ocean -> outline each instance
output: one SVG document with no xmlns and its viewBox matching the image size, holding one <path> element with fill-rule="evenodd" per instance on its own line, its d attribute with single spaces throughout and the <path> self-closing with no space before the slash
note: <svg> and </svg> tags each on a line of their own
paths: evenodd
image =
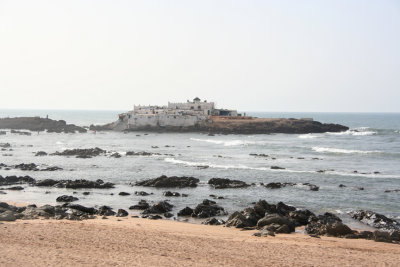
<svg viewBox="0 0 400 267">
<path fill-rule="evenodd" d="M 400 219 L 400 192 L 384 192 L 388 190 L 400 189 L 400 113 L 297 113 L 245 112 L 249 115 L 260 117 L 308 118 L 327 123 L 338 123 L 350 127 L 349 131 L 338 133 L 307 134 L 223 135 L 210 136 L 198 133 L 106 132 L 90 132 L 82 134 L 33 133 L 29 136 L 13 134 L 0 135 L 0 143 L 10 143 L 12 151 L 0 151 L 0 162 L 9 165 L 24 163 L 33 163 L 43 166 L 58 166 L 64 170 L 51 172 L 43 171 L 0 170 L 0 176 L 29 175 L 36 179 L 100 179 L 117 184 L 115 189 L 75 190 L 24 186 L 24 191 L 9 191 L 4 195 L 0 194 L 0 201 L 26 202 L 40 204 L 56 204 L 55 200 L 59 195 L 76 193 L 77 203 L 84 205 L 108 205 L 112 207 L 125 209 L 143 199 L 153 202 L 166 199 L 162 194 L 165 189 L 146 188 L 130 185 L 137 181 L 157 177 L 161 175 L 192 176 L 200 179 L 199 187 L 170 190 L 188 194 L 188 197 L 168 197 L 174 207 L 173 214 L 187 205 L 193 208 L 204 199 L 210 199 L 211 194 L 224 197 L 215 201 L 230 213 L 245 208 L 262 198 L 274 204 L 280 201 L 301 208 L 306 208 L 316 213 L 332 212 L 338 215 L 347 223 L 359 228 L 365 227 L 350 218 L 346 212 L 359 209 L 371 210 L 396 219 Z M 0 117 L 37 116 L 59 119 L 82 126 L 107 123 L 116 120 L 120 111 L 17 110 L 0 110 Z M 117 152 L 123 155 L 120 159 L 102 156 L 86 159 L 57 156 L 34 157 L 36 151 L 51 153 L 66 149 L 95 147 Z M 241 180 L 256 185 L 241 189 L 213 189 L 206 182 L 214 177 Z M 261 185 L 271 182 L 290 182 L 298 184 L 278 189 L 268 189 Z M 127 151 L 160 153 L 164 155 L 144 156 L 124 156 Z M 319 186 L 319 191 L 312 191 L 302 183 L 310 183 Z M 155 194 L 147 196 L 132 195 L 133 191 L 144 191 Z M 120 191 L 132 193 L 128 196 L 118 196 Z M 249 154 L 265 154 L 269 157 L 257 157 Z M 83 195 L 82 191 L 91 191 L 91 195 Z M 271 169 L 272 165 L 285 169 Z"/>
</svg>

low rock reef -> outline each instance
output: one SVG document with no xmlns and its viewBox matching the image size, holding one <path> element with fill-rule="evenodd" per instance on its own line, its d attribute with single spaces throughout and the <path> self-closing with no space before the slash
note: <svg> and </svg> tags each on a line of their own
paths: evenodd
<svg viewBox="0 0 400 267">
<path fill-rule="evenodd" d="M 21 130 L 23 129 L 33 131 L 43 131 L 61 133 L 61 132 L 68 133 L 77 133 L 75 132 L 84 133 L 88 131 L 84 128 L 80 127 L 73 124 L 68 124 L 63 120 L 54 120 L 46 118 L 34 117 L 17 117 L 13 118 L 0 118 L 0 129 L 12 129 L 14 133 L 21 133 L 15 130 Z"/>
<path fill-rule="evenodd" d="M 167 132 L 201 132 L 213 134 L 269 134 L 276 133 L 299 134 L 347 131 L 350 129 L 346 126 L 335 124 L 319 123 L 321 122 L 306 119 L 282 118 L 255 118 L 251 117 L 235 118 L 230 118 L 213 116 L 208 122 L 194 126 L 182 127 L 164 126 L 166 127 L 144 127 L 130 128 L 124 131 L 144 131 Z M 91 125 L 90 130 L 104 131 L 107 130 L 117 130 L 112 122 L 108 124 L 100 126 Z"/>
</svg>

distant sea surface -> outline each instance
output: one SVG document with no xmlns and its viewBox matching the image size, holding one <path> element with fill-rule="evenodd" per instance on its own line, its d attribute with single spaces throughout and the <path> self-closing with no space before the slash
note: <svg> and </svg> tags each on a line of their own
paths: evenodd
<svg viewBox="0 0 400 267">
<path fill-rule="evenodd" d="M 51 189 L 50 194 L 45 194 L 48 188 L 25 187 L 25 191 L 13 192 L 8 190 L 6 195 L 0 195 L 0 200 L 54 204 L 57 196 L 77 191 L 78 203 L 85 205 L 98 205 L 103 204 L 125 209 L 143 199 L 154 201 L 165 199 L 162 194 L 164 190 L 131 186 L 135 181 L 157 177 L 161 175 L 194 176 L 202 181 L 197 188 L 173 190 L 189 194 L 188 198 L 171 198 L 175 213 L 185 206 L 193 207 L 211 194 L 225 197 L 216 201 L 230 212 L 241 209 L 260 199 L 275 203 L 280 201 L 302 208 L 307 208 L 317 213 L 334 212 L 340 216 L 348 223 L 361 227 L 347 216 L 346 212 L 358 209 L 367 209 L 400 219 L 400 192 L 384 192 L 388 190 L 400 189 L 400 113 L 304 113 L 248 112 L 246 114 L 258 117 L 291 118 L 311 118 L 321 122 L 342 124 L 350 127 L 349 131 L 338 133 L 310 134 L 220 135 L 210 136 L 198 133 L 153 133 L 137 132 L 133 133 L 105 132 L 78 134 L 34 133 L 30 136 L 12 134 L 0 135 L 0 143 L 11 143 L 13 151 L 1 151 L 0 162 L 10 165 L 33 162 L 42 166 L 59 166 L 64 170 L 53 172 L 35 172 L 0 169 L 0 175 L 29 175 L 37 179 L 100 179 L 118 184 L 114 190 L 93 190 L 91 195 L 82 195 L 83 190 Z M 82 126 L 108 123 L 116 120 L 120 111 L 17 110 L 0 110 L 0 117 L 37 116 L 59 119 Z M 69 158 L 58 156 L 34 157 L 36 151 L 54 152 L 74 148 L 89 148 L 96 147 L 121 153 L 124 157 L 114 158 L 103 156 L 87 159 Z M 213 177 L 236 179 L 257 184 L 245 189 L 212 189 L 206 182 Z M 291 182 L 299 184 L 279 189 L 267 189 L 259 184 L 271 182 Z M 169 154 L 158 156 L 124 156 L 127 151 L 143 151 Z M 126 197 L 118 196 L 119 191 L 133 192 L 142 190 L 155 193 L 151 196 L 141 197 L 132 194 Z M 301 183 L 311 183 L 320 187 L 319 191 L 311 191 Z M 269 157 L 256 157 L 249 154 L 267 154 Z M 270 166 L 278 166 L 285 169 L 275 170 Z"/>
</svg>

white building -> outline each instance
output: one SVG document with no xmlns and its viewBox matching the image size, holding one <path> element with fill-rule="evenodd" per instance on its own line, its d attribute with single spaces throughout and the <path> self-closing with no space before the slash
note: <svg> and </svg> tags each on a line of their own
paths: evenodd
<svg viewBox="0 0 400 267">
<path fill-rule="evenodd" d="M 130 129 L 134 129 L 160 127 L 188 127 L 202 124 L 208 121 L 213 116 L 238 116 L 237 111 L 236 110 L 216 109 L 213 102 L 201 101 L 197 96 L 193 101 L 189 101 L 182 103 L 171 103 L 169 102 L 167 106 L 150 106 L 135 105 L 133 110 L 119 115 L 119 119 L 115 124 L 115 128 L 119 130 Z"/>
</svg>

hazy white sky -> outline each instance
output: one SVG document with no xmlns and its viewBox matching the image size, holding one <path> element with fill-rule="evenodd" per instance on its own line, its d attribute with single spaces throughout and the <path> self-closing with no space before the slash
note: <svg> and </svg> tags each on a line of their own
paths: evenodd
<svg viewBox="0 0 400 267">
<path fill-rule="evenodd" d="M 217 102 L 218 106 L 246 111 L 373 111 L 400 112 L 400 1 L 375 0 L 291 1 L 211 0 L 183 1 L 84 1 L 37 1 L 0 0 L 0 108 L 73 109 L 106 109 L 129 110 L 135 104 L 164 104 L 168 101 L 185 101 L 196 96 Z"/>
</svg>

